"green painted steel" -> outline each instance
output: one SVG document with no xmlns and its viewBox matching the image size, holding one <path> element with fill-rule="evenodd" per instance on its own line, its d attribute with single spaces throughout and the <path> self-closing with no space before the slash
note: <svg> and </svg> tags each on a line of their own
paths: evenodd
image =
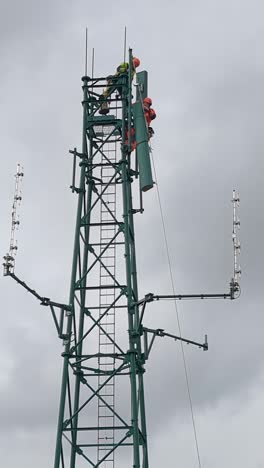
<svg viewBox="0 0 264 468">
<path fill-rule="evenodd" d="M 137 73 L 137 87 L 136 100 L 139 101 L 142 99 L 142 100 L 148 96 L 148 75 L 147 71 L 142 71 Z"/>
<path fill-rule="evenodd" d="M 81 153 L 74 152 L 74 172 L 76 167 L 76 157 L 79 158 L 80 181 L 78 187 L 72 186 L 72 191 L 78 194 L 78 200 L 69 305 L 71 310 L 67 312 L 67 330 L 63 360 L 63 369 L 54 468 L 75 468 L 80 458 L 91 466 L 114 467 L 114 458 L 113 454 L 121 450 L 132 450 L 127 456 L 127 465 L 136 468 L 148 468 L 148 455 L 143 376 L 145 359 L 141 344 L 142 334 L 139 315 L 134 222 L 134 212 L 132 200 L 132 183 L 138 172 L 132 168 L 135 158 L 131 156 L 131 128 L 137 124 L 132 111 L 132 53 L 130 49 L 128 72 L 119 75 L 117 80 L 111 78 L 111 93 L 107 98 L 110 108 L 110 114 L 100 116 L 101 104 L 97 87 L 101 89 L 109 85 L 109 78 L 92 79 L 88 77 L 83 77 L 83 140 Z M 124 350 L 117 338 L 114 342 L 115 354 L 107 353 L 107 344 L 113 344 L 112 337 L 102 325 L 102 319 L 118 307 L 127 309 L 127 324 L 124 328 L 124 333 L 128 328 L 128 342 Z M 117 378 L 125 379 L 130 389 L 128 395 L 121 395 L 121 398 L 127 398 L 126 408 L 130 407 L 130 414 L 123 414 L 108 402 L 103 390 Z M 113 277 L 106 262 L 106 253 L 114 245 L 121 248 L 119 257 L 124 259 L 125 276 Z M 93 334 L 96 330 L 104 335 L 106 342 L 106 350 L 104 356 L 109 364 L 109 371 L 101 370 L 95 362 L 103 359 L 93 348 Z M 114 216 L 108 201 L 111 187 L 114 183 L 118 189 L 122 200 L 118 215 Z M 154 183 L 150 181 L 151 170 L 145 161 L 140 166 L 140 178 L 143 190 Z M 106 414 L 105 425 L 92 421 L 94 410 L 93 404 L 96 399 L 105 410 Z M 109 298 L 108 290 L 116 291 L 115 300 L 110 304 L 103 306 L 97 303 L 96 294 L 99 290 Z M 97 233 L 99 228 L 108 230 L 107 246 L 100 244 Z M 108 282 L 99 286 L 97 278 L 99 265 L 103 266 Z M 120 145 L 120 156 L 115 164 L 110 157 L 112 145 Z M 103 183 L 99 176 L 98 167 L 103 165 L 109 174 L 108 182 Z M 109 215 L 108 222 L 103 222 L 98 219 L 98 205 Z M 96 387 L 93 377 L 100 375 L 105 375 L 104 383 Z M 138 124 L 142 126 L 143 106 L 136 117 Z M 114 416 L 115 424 L 107 425 L 109 415 Z M 115 434 L 114 440 L 107 438 L 107 434 L 113 430 Z M 91 438 L 97 431 L 99 435 L 97 444 Z M 94 451 L 101 447 L 96 458 Z M 145 141 L 148 150 L 147 135 Z M 101 315 L 96 315 L 98 309 Z"/>
<path fill-rule="evenodd" d="M 139 169 L 140 185 L 141 190 L 145 192 L 149 190 L 153 187 L 153 182 L 150 155 L 148 140 L 148 131 L 145 117 L 141 100 L 133 103 L 133 111 L 135 131 L 137 144 L 136 150 Z"/>
</svg>

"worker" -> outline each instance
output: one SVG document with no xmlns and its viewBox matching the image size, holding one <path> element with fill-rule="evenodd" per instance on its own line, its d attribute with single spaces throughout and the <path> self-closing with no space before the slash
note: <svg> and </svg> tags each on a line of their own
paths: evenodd
<svg viewBox="0 0 264 468">
<path fill-rule="evenodd" d="M 121 95 L 122 91 L 122 87 L 121 86 L 117 86 L 118 84 L 119 78 L 122 74 L 127 73 L 128 73 L 129 67 L 129 63 L 127 62 L 123 62 L 117 67 L 115 75 L 113 77 L 112 75 L 107 78 L 107 86 L 103 92 L 101 98 L 102 99 L 103 97 L 103 101 L 100 108 L 99 113 L 103 115 L 105 115 L 109 113 L 109 106 L 107 100 L 107 99 L 116 88 Z M 137 57 L 133 57 L 132 60 L 132 64 L 133 66 L 131 78 L 133 79 L 136 72 L 136 68 L 140 65 L 140 61 Z"/>
<path fill-rule="evenodd" d="M 148 129 L 148 137 L 150 138 L 154 135 L 154 131 L 152 127 L 150 125 L 151 121 L 155 119 L 156 118 L 156 114 L 155 110 L 151 107 L 152 105 L 152 99 L 148 97 L 145 97 L 143 101 L 143 108 L 146 121 Z"/>
</svg>

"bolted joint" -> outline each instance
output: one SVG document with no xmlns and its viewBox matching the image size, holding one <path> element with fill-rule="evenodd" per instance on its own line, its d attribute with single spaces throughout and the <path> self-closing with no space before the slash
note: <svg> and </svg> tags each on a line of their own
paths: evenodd
<svg viewBox="0 0 264 468">
<path fill-rule="evenodd" d="M 69 342 L 70 338 L 70 334 L 66 333 L 67 334 L 59 334 L 58 337 L 63 340 L 63 345 L 67 345 Z"/>
<path fill-rule="evenodd" d="M 78 193 L 76 194 L 84 193 L 84 190 L 82 189 L 80 189 L 75 186 L 71 185 L 70 188 L 73 194 L 74 193 Z"/>
<path fill-rule="evenodd" d="M 142 374 L 145 373 L 145 370 L 143 366 L 145 364 L 146 360 L 145 353 L 141 353 L 137 360 L 138 373 Z"/>
<path fill-rule="evenodd" d="M 240 291 L 238 290 L 240 290 L 239 283 L 232 278 L 230 284 L 230 296 L 231 300 L 234 300 L 236 298 L 235 293 Z"/>
<path fill-rule="evenodd" d="M 79 453 L 77 454 L 82 455 L 83 453 L 82 449 L 80 447 L 76 446 L 76 453 Z"/>
<path fill-rule="evenodd" d="M 89 166 L 89 163 L 87 158 L 84 158 L 84 160 L 83 158 L 79 164 L 79 167 L 85 166 L 85 167 Z"/>
<path fill-rule="evenodd" d="M 121 289 L 122 295 L 128 296 L 128 291 L 127 287 L 125 287 Z"/>
<path fill-rule="evenodd" d="M 69 418 L 68 420 L 67 418 L 63 423 L 63 430 L 66 429 L 70 422 Z"/>
<path fill-rule="evenodd" d="M 85 307 L 84 312 L 86 316 L 91 316 L 92 315 L 90 310 L 87 308 L 86 309 Z"/>
<path fill-rule="evenodd" d="M 145 353 L 141 353 L 141 361 L 142 365 L 141 368 L 141 372 L 143 375 L 146 371 L 144 367 L 142 366 L 146 363 L 147 357 L 146 359 L 146 355 Z"/>
<path fill-rule="evenodd" d="M 136 355 L 137 353 L 137 351 L 135 350 L 131 350 L 129 349 L 126 354 L 125 359 L 128 363 L 131 363 L 131 357 L 132 355 Z"/>
<path fill-rule="evenodd" d="M 91 244 L 87 244 L 89 245 L 87 246 L 89 251 L 92 253 L 94 253 L 94 249 Z"/>
<path fill-rule="evenodd" d="M 131 427 L 126 434 L 127 437 L 131 437 L 133 434 L 133 430 Z"/>
<path fill-rule="evenodd" d="M 46 297 L 43 297 L 41 303 L 40 304 L 45 306 L 49 305 L 50 301 L 50 299 Z"/>
<path fill-rule="evenodd" d="M 145 302 L 152 302 L 154 299 L 154 295 L 153 293 L 149 293 L 145 295 Z"/>
</svg>

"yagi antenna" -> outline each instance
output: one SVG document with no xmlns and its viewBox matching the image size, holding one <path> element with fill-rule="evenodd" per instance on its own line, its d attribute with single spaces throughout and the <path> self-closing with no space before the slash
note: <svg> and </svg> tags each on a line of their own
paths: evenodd
<svg viewBox="0 0 264 468">
<path fill-rule="evenodd" d="M 233 229 L 232 233 L 233 247 L 233 266 L 234 268 L 233 277 L 231 281 L 231 287 L 233 283 L 233 287 L 237 291 L 241 290 L 239 284 L 241 276 L 241 268 L 239 262 L 240 253 L 241 249 L 241 244 L 238 235 L 238 231 L 240 228 L 240 221 L 238 217 L 238 210 L 240 199 L 239 193 L 233 190 L 232 205 L 233 203 Z"/>
<path fill-rule="evenodd" d="M 18 229 L 20 223 L 18 213 L 18 209 L 20 205 L 22 198 L 21 193 L 21 189 L 22 179 L 24 175 L 23 168 L 20 164 L 17 164 L 17 170 L 15 176 L 15 187 L 14 198 L 12 207 L 11 224 L 11 231 L 9 251 L 4 257 L 4 276 L 11 274 L 9 273 L 14 273 L 15 261 L 15 257 L 18 249 L 16 237 L 16 232 Z"/>
</svg>

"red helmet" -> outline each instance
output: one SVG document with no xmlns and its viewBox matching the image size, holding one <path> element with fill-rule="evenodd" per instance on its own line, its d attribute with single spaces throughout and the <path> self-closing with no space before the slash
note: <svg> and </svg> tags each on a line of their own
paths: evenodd
<svg viewBox="0 0 264 468">
<path fill-rule="evenodd" d="M 152 104 L 152 99 L 148 97 L 146 97 L 145 99 L 144 97 L 143 104 L 148 104 L 150 107 Z"/>
<path fill-rule="evenodd" d="M 133 64 L 136 69 L 140 64 L 140 62 L 139 58 L 135 57 L 133 57 Z"/>
</svg>

